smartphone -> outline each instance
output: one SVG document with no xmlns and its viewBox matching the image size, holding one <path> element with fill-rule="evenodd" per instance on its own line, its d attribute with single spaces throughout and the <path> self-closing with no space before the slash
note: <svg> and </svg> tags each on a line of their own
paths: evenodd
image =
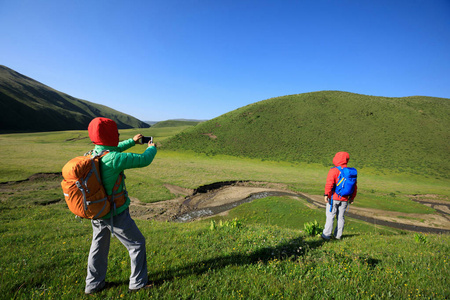
<svg viewBox="0 0 450 300">
<path fill-rule="evenodd" d="M 148 144 L 149 142 L 153 142 L 153 138 L 152 136 L 148 137 L 145 137 L 145 136 L 141 138 L 142 145 L 143 144 Z"/>
</svg>

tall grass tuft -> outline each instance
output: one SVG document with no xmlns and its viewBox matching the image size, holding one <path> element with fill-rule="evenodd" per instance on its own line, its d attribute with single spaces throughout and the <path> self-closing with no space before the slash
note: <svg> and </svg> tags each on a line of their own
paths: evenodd
<svg viewBox="0 0 450 300">
<path fill-rule="evenodd" d="M 304 223 L 304 227 L 305 233 L 309 236 L 318 236 L 322 233 L 323 229 L 323 227 L 319 224 L 317 220 L 312 221 L 314 222 L 310 222 Z"/>
</svg>

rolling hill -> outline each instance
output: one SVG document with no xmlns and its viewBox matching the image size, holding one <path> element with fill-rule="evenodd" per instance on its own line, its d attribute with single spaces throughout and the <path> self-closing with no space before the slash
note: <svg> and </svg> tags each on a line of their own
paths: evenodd
<svg viewBox="0 0 450 300">
<path fill-rule="evenodd" d="M 323 164 L 329 166 L 335 153 L 339 151 L 346 151 L 351 154 L 351 166 L 382 168 L 448 178 L 450 174 L 450 164 L 448 160 L 450 153 L 450 99 L 419 96 L 397 98 L 377 97 L 337 91 L 322 91 L 316 92 L 278 97 L 254 103 L 199 124 L 175 136 L 164 144 L 164 148 L 191 150 L 211 155 L 224 154 L 272 160 L 297 161 Z"/>
<path fill-rule="evenodd" d="M 169 127 L 188 126 L 194 126 L 203 121 L 195 120 L 184 120 L 178 119 L 180 120 L 171 120 L 161 121 L 154 124 L 153 127 L 157 128 L 164 127 Z"/>
<path fill-rule="evenodd" d="M 30 132 L 47 131 L 70 130 L 85 130 L 92 119 L 99 116 L 111 118 L 116 121 L 120 129 L 131 128 L 147 128 L 151 126 L 129 115 L 117 111 L 108 107 L 72 97 L 68 95 L 53 89 L 45 85 L 4 66 L 0 66 L 0 109 L 1 113 L 0 124 L 0 131 L 4 133 L 7 132 Z"/>
</svg>

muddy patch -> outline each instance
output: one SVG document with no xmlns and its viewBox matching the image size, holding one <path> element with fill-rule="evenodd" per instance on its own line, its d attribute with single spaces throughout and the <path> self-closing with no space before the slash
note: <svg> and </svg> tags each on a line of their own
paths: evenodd
<svg viewBox="0 0 450 300">
<path fill-rule="evenodd" d="M 211 133 L 203 133 L 202 135 L 208 136 L 209 137 L 214 140 L 215 139 L 217 139 L 217 136 Z"/>
<path fill-rule="evenodd" d="M 214 205 L 208 206 L 204 208 L 189 210 L 187 212 L 177 215 L 173 219 L 173 221 L 178 222 L 184 222 L 191 221 L 196 219 L 208 217 L 225 213 L 234 208 L 242 204 L 251 202 L 251 201 L 272 196 L 295 196 L 293 193 L 277 191 L 264 191 L 252 193 L 248 196 L 246 198 L 234 201 L 222 201 L 223 204 Z M 186 205 L 189 205 L 191 200 L 189 197 L 186 201 L 190 201 Z"/>
<path fill-rule="evenodd" d="M 74 138 L 66 139 L 65 142 L 69 142 L 81 140 L 87 139 L 90 137 L 84 136 L 78 135 L 78 136 Z"/>
<path fill-rule="evenodd" d="M 148 204 L 142 203 L 137 198 L 131 198 L 132 204 L 130 207 L 130 211 L 134 217 L 141 219 L 152 220 L 182 222 L 191 221 L 210 216 L 225 213 L 231 209 L 241 204 L 272 195 L 295 195 L 285 189 L 279 189 L 280 185 L 272 185 L 264 183 L 243 181 L 227 181 L 205 185 L 193 190 L 186 189 L 169 185 L 165 185 L 172 193 L 180 196 L 176 199 Z"/>
<path fill-rule="evenodd" d="M 56 179 L 58 180 L 62 180 L 62 176 L 60 171 L 55 173 L 37 173 L 32 175 L 26 179 L 15 181 L 0 182 L 0 185 L 13 185 L 19 183 L 30 181 L 32 182 L 35 181 L 51 181 Z"/>
<path fill-rule="evenodd" d="M 63 201 L 61 187 L 60 183 L 62 179 L 61 173 L 39 173 L 33 175 L 26 179 L 17 181 L 4 182 L 0 183 L 0 203 L 9 203 L 14 206 L 31 204 L 44 205 L 49 205 Z"/>
</svg>

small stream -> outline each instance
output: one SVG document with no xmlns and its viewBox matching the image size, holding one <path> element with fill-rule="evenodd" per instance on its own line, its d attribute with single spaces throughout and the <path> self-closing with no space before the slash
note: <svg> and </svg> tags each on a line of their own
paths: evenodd
<svg viewBox="0 0 450 300">
<path fill-rule="evenodd" d="M 294 196 L 299 197 L 296 194 L 287 192 L 271 191 L 261 192 L 252 194 L 246 198 L 222 205 L 213 207 L 198 209 L 187 212 L 180 215 L 175 216 L 175 218 L 171 221 L 176 222 L 188 222 L 200 218 L 207 217 L 221 213 L 232 209 L 244 203 L 248 203 L 254 200 L 268 197 L 273 196 Z"/>
</svg>

